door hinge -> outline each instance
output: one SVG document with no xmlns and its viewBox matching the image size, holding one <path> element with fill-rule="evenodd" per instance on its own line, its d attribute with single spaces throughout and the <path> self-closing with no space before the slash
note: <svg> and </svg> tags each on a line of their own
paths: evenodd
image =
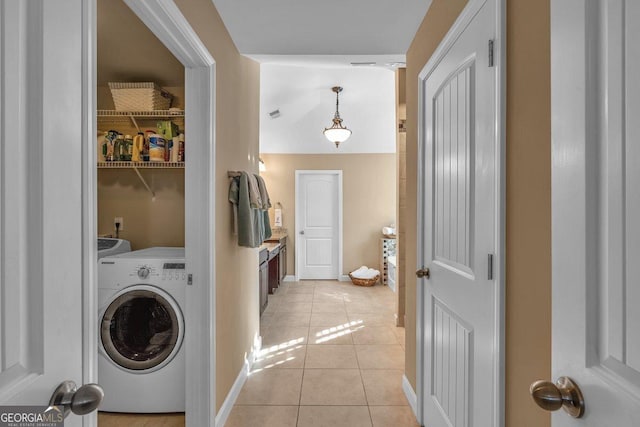
<svg viewBox="0 0 640 427">
<path fill-rule="evenodd" d="M 494 277 L 493 270 L 493 258 L 494 258 L 493 254 L 488 254 L 488 270 L 487 279 L 489 280 L 493 280 L 493 275 Z"/>
<path fill-rule="evenodd" d="M 493 67 L 494 65 L 494 40 L 489 40 L 488 43 L 488 59 L 489 67 Z"/>
<path fill-rule="evenodd" d="M 187 276 L 187 285 L 193 285 L 193 276 L 190 272 Z"/>
</svg>

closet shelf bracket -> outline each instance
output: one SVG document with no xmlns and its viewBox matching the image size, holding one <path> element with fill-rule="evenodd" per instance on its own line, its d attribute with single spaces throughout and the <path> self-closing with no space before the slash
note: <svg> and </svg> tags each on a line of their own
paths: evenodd
<svg viewBox="0 0 640 427">
<path fill-rule="evenodd" d="M 132 168 L 135 172 L 142 183 L 148 191 L 152 196 L 152 199 L 155 200 L 155 193 L 150 187 L 142 175 L 137 167 L 133 166 Z"/>
<path fill-rule="evenodd" d="M 137 131 L 139 133 L 141 132 L 140 128 L 133 114 L 130 114 L 129 117 Z"/>
</svg>

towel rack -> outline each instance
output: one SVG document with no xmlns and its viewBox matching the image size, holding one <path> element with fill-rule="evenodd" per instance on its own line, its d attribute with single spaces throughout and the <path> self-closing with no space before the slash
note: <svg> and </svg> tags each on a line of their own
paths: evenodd
<svg viewBox="0 0 640 427">
<path fill-rule="evenodd" d="M 228 177 L 231 178 L 237 177 L 241 176 L 241 172 L 239 171 L 228 171 Z"/>
</svg>

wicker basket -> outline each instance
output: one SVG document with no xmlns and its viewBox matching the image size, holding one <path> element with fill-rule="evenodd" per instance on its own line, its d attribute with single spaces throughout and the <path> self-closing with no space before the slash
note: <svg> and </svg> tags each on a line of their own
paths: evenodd
<svg viewBox="0 0 640 427">
<path fill-rule="evenodd" d="M 172 95 L 153 82 L 128 83 L 126 82 L 110 82 L 108 83 L 114 102 L 116 111 L 142 111 L 167 110 L 171 107 Z"/>
<path fill-rule="evenodd" d="M 354 285 L 370 287 L 371 286 L 373 286 L 379 281 L 380 275 L 375 276 L 374 278 L 368 279 L 363 279 L 354 277 L 350 272 L 349 276 L 351 280 Z"/>
</svg>

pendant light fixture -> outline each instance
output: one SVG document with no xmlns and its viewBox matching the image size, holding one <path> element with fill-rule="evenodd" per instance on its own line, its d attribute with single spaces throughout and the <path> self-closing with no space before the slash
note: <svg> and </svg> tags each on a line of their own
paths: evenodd
<svg viewBox="0 0 640 427">
<path fill-rule="evenodd" d="M 339 144 L 347 140 L 351 135 L 352 131 L 342 125 L 342 120 L 339 113 L 339 94 L 344 88 L 336 86 L 332 88 L 332 91 L 336 93 L 336 111 L 333 120 L 333 124 L 330 128 L 325 128 L 324 133 L 325 137 L 336 145 L 336 148 L 338 148 Z"/>
</svg>

